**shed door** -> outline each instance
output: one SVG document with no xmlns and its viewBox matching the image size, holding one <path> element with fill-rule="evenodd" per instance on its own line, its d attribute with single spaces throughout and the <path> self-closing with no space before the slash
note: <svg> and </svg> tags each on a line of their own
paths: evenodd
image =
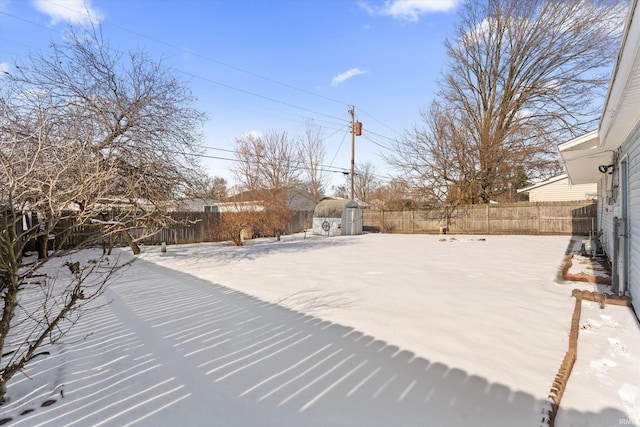
<svg viewBox="0 0 640 427">
<path fill-rule="evenodd" d="M 345 230 L 342 232 L 347 235 L 357 235 L 357 214 L 358 208 L 346 208 L 346 219 Z"/>
</svg>

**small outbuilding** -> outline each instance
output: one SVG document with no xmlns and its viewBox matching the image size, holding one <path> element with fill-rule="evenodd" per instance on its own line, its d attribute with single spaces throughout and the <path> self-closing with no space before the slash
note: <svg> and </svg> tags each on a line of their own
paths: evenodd
<svg viewBox="0 0 640 427">
<path fill-rule="evenodd" d="M 533 185 L 516 191 L 519 193 L 529 194 L 529 202 L 565 201 L 596 200 L 597 196 L 597 182 L 578 184 L 575 185 L 571 183 L 567 174 L 563 174 Z"/>
<path fill-rule="evenodd" d="M 361 209 L 356 201 L 344 199 L 332 199 L 328 198 L 322 200 L 316 205 L 313 216 L 313 225 L 312 230 L 314 235 L 334 236 L 341 235 L 358 235 L 362 234 L 363 226 Z"/>
</svg>

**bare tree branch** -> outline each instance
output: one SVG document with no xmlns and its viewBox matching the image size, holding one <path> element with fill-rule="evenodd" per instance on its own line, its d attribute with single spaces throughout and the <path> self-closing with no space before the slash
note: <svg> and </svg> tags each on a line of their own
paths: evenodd
<svg viewBox="0 0 640 427">
<path fill-rule="evenodd" d="M 300 152 L 309 190 L 315 202 L 319 202 L 324 197 L 329 181 L 329 177 L 322 167 L 326 154 L 321 127 L 315 125 L 312 121 L 307 121 L 305 125 L 304 135 L 301 139 L 300 144 Z"/>
<path fill-rule="evenodd" d="M 122 265 L 112 257 L 100 256 L 93 263 L 81 264 L 68 258 L 83 249 L 97 246 L 101 241 L 122 234 L 136 251 L 136 241 L 172 222 L 167 210 L 178 195 L 185 193 L 200 171 L 195 158 L 204 116 L 192 106 L 194 99 L 184 82 L 178 79 L 166 68 L 142 52 L 121 53 L 110 49 L 96 28 L 87 32 L 70 32 L 66 43 L 52 46 L 50 54 L 33 55 L 0 78 L 0 247 L 0 297 L 2 304 L 0 323 L 0 351 L 11 356 L 0 358 L 0 401 L 4 400 L 8 381 L 39 353 L 40 346 L 58 341 L 101 294 L 110 278 Z M 84 228 L 94 229 L 79 239 L 78 232 Z M 35 244 L 39 257 L 29 255 Z M 58 274 L 71 267 L 71 275 Z M 67 267 L 60 261 L 64 258 L 69 260 Z M 97 225 L 102 233 L 94 232 Z"/>
<path fill-rule="evenodd" d="M 617 51 L 625 5 L 617 0 L 581 0 L 567 1 L 545 0 L 490 0 L 482 2 L 468 1 L 461 7 L 459 24 L 454 38 L 446 42 L 448 69 L 441 80 L 438 98 L 422 115 L 423 125 L 406 132 L 404 137 L 395 144 L 396 152 L 387 158 L 389 163 L 400 168 L 404 177 L 418 187 L 424 187 L 434 203 L 475 203 L 508 198 L 516 186 L 525 186 L 527 180 L 545 178 L 559 171 L 555 146 L 559 143 L 589 130 L 596 125 L 611 65 Z"/>
<path fill-rule="evenodd" d="M 262 222 L 264 227 L 273 231 L 278 240 L 282 231 L 292 218 L 291 202 L 300 186 L 301 166 L 299 160 L 300 152 L 298 147 L 285 131 L 268 130 L 264 135 L 249 134 L 236 138 L 236 157 L 238 161 L 233 170 L 236 177 L 243 188 L 250 192 L 254 199 L 260 202 L 264 208 Z"/>
</svg>

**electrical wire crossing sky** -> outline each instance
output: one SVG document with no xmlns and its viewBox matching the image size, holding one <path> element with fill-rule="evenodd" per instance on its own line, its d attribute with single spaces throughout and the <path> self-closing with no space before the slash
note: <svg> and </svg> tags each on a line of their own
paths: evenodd
<svg viewBox="0 0 640 427">
<path fill-rule="evenodd" d="M 185 1 L 181 2 L 146 0 L 36 0 L 22 1 L 0 0 L 0 71 L 8 71 L 31 52 L 47 52 L 51 43 L 62 41 L 69 26 L 87 26 L 99 21 L 103 36 L 110 46 L 124 52 L 141 49 L 186 79 L 197 100 L 197 108 L 206 113 L 202 161 L 209 175 L 233 180 L 229 170 L 234 161 L 233 148 L 235 138 L 252 132 L 285 131 L 292 137 L 301 137 L 309 120 L 321 129 L 327 155 L 322 166 L 331 175 L 333 185 L 344 184 L 343 172 L 349 171 L 351 156 L 351 118 L 349 112 L 353 106 L 356 121 L 362 122 L 362 135 L 356 138 L 355 164 L 372 163 L 382 181 L 393 175 L 381 158 L 403 132 L 419 122 L 419 114 L 434 98 L 437 81 L 444 66 L 444 41 L 451 33 L 459 0 L 331 1 L 239 0 Z"/>
</svg>

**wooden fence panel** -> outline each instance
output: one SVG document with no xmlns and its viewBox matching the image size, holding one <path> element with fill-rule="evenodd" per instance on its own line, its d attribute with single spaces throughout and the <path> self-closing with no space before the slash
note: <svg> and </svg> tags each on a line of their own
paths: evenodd
<svg viewBox="0 0 640 427">
<path fill-rule="evenodd" d="M 220 228 L 220 219 L 221 213 L 205 212 L 172 212 L 171 217 L 175 223 L 149 236 L 142 237 L 150 233 L 144 227 L 129 230 L 132 237 L 144 245 L 158 245 L 164 242 L 171 244 L 180 244 L 223 241 L 227 239 Z M 100 241 L 100 227 L 90 224 L 77 224 L 75 218 L 66 218 L 58 223 L 54 231 L 56 235 L 56 245 L 67 248 L 76 247 L 89 240 Z M 291 222 L 285 228 L 286 233 L 292 234 L 311 228 L 313 211 L 298 211 L 293 214 Z M 119 236 L 114 236 L 116 247 L 126 244 Z"/>
<path fill-rule="evenodd" d="M 503 207 L 498 207 L 489 205 L 489 225 L 490 229 L 493 234 L 538 234 L 539 230 L 538 224 L 539 212 L 537 206 L 512 206 L 508 205 Z"/>
<path fill-rule="evenodd" d="M 175 212 L 170 215 L 176 223 L 154 234 L 143 239 L 142 243 L 146 245 L 157 245 L 163 242 L 171 244 L 181 244 L 220 241 L 224 240 L 219 229 L 220 213 L 204 212 Z"/>
<path fill-rule="evenodd" d="M 428 210 L 424 211 L 412 211 L 414 222 L 414 232 L 423 233 L 427 233 L 433 230 L 439 230 L 443 223 L 442 212 L 437 211 L 433 210 Z"/>
<path fill-rule="evenodd" d="M 443 209 L 444 214 L 442 216 L 441 226 L 446 227 L 448 232 L 455 233 L 479 234 L 486 233 L 488 229 L 487 206 L 473 205 L 469 205 L 465 206 L 460 206 L 456 209 L 452 211 Z M 434 228 L 432 232 L 438 232 L 439 229 Z M 448 225 L 446 218 L 448 213 L 449 217 Z"/>
<path fill-rule="evenodd" d="M 300 232 L 304 230 L 312 228 L 313 216 L 313 211 L 295 211 L 290 222 L 286 227 L 284 231 L 288 234 L 292 234 Z"/>
<path fill-rule="evenodd" d="M 439 233 L 444 226 L 450 233 L 464 234 L 587 234 L 597 226 L 597 207 L 593 201 L 579 201 L 577 202 L 549 202 L 472 205 L 421 210 L 381 211 L 363 210 L 363 225 L 365 230 L 398 233 Z"/>
<path fill-rule="evenodd" d="M 383 231 L 383 211 L 367 209 L 362 210 L 363 220 L 363 230 L 366 232 L 379 232 Z"/>
</svg>

